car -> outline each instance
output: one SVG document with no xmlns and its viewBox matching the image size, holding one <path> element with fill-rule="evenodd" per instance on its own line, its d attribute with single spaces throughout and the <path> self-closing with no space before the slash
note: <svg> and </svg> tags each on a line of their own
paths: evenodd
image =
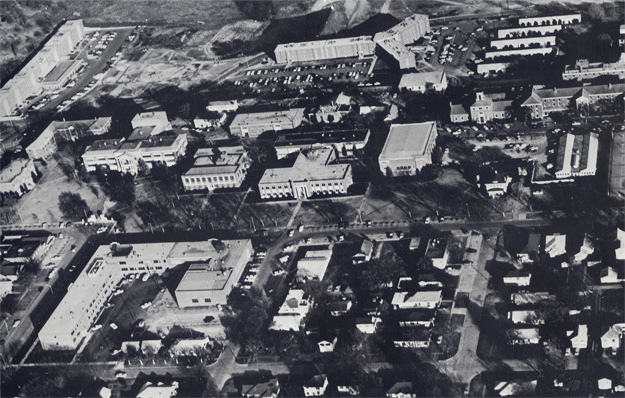
<svg viewBox="0 0 625 398">
<path fill-rule="evenodd" d="M 149 279 L 150 275 L 151 274 L 146 273 L 144 275 L 143 273 L 142 280 L 144 282 L 145 282 Z"/>
<path fill-rule="evenodd" d="M 404 233 L 400 231 L 397 235 L 399 239 L 403 239 L 405 235 Z"/>
<path fill-rule="evenodd" d="M 74 264 L 70 266 L 68 270 L 70 273 L 75 271 L 77 266 Z"/>
<path fill-rule="evenodd" d="M 152 304 L 152 302 L 150 301 L 143 303 L 141 306 L 142 309 L 146 309 L 150 307 Z"/>
<path fill-rule="evenodd" d="M 272 273 L 273 276 L 277 276 L 282 275 L 286 273 L 285 270 L 284 270 L 280 268 L 280 269 L 273 270 Z"/>
<path fill-rule="evenodd" d="M 294 233 L 295 231 L 291 229 L 287 231 L 289 232 L 287 233 L 289 237 L 293 237 L 294 235 Z"/>
<path fill-rule="evenodd" d="M 102 328 L 102 324 L 98 324 L 94 325 L 91 329 L 92 331 L 96 331 Z"/>
<path fill-rule="evenodd" d="M 387 234 L 386 234 L 388 238 L 392 238 L 396 235 L 392 232 L 387 232 Z"/>
<path fill-rule="evenodd" d="M 203 322 L 205 323 L 209 323 L 213 321 L 215 319 L 214 316 L 206 316 L 205 318 L 204 316 Z"/>
<path fill-rule="evenodd" d="M 371 227 L 372 225 L 372 221 L 370 220 L 366 220 L 365 222 L 367 227 Z"/>
<path fill-rule="evenodd" d="M 120 370 L 116 372 L 115 375 L 116 378 L 123 378 L 127 377 L 127 373 Z"/>
<path fill-rule="evenodd" d="M 117 323 L 112 322 L 108 325 L 114 330 L 117 330 L 118 329 L 118 325 L 115 324 Z"/>
</svg>

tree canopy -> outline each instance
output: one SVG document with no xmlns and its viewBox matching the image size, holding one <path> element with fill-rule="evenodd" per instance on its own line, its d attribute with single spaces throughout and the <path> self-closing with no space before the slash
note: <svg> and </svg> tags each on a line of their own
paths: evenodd
<svg viewBox="0 0 625 398">
<path fill-rule="evenodd" d="M 64 217 L 73 219 L 80 218 L 86 218 L 89 208 L 85 200 L 78 194 L 69 191 L 65 191 L 60 194 L 58 198 L 59 206 L 60 211 L 63 213 Z"/>
</svg>

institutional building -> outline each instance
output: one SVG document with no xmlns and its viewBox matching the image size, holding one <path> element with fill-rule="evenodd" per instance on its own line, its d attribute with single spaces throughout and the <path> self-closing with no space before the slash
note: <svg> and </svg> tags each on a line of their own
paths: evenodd
<svg viewBox="0 0 625 398">
<path fill-rule="evenodd" d="M 275 49 L 276 62 L 282 64 L 296 62 L 316 61 L 320 60 L 341 58 L 360 57 L 370 56 L 374 54 L 375 44 L 370 36 L 355 37 L 338 39 L 312 41 L 295 43 L 279 44 Z"/>
<path fill-rule="evenodd" d="M 424 166 L 432 163 L 432 153 L 436 145 L 436 141 L 438 134 L 435 121 L 431 122 L 407 124 L 392 124 L 386 141 L 379 158 L 379 166 L 382 173 L 387 176 L 394 177 L 405 175 L 413 175 Z"/>
<path fill-rule="evenodd" d="M 176 299 L 180 308 L 220 305 L 226 305 L 229 293 L 238 282 L 248 262 L 253 254 L 253 248 L 250 240 L 222 242 L 224 244 L 204 245 L 207 259 L 200 263 L 192 264 L 183 277 L 175 291 Z"/>
<path fill-rule="evenodd" d="M 283 130 L 294 129 L 302 124 L 304 117 L 304 108 L 294 108 L 287 110 L 249 113 L 241 113 L 236 115 L 230 125 L 230 133 L 235 136 L 241 137 L 256 138 L 263 133 L 269 131 L 275 132 Z"/>
<path fill-rule="evenodd" d="M 401 70 L 416 69 L 416 61 L 415 54 L 411 51 L 403 44 L 397 40 L 389 39 L 385 39 L 387 40 L 382 40 L 376 43 L 380 46 L 381 50 L 382 49 L 394 59 L 396 60 Z"/>
<path fill-rule="evenodd" d="M 616 76 L 620 79 L 625 79 L 625 58 L 623 55 L 618 62 L 612 63 L 589 63 L 588 60 L 578 60 L 574 66 L 571 65 L 567 65 L 562 75 L 563 80 L 577 80 L 579 81 L 587 79 L 593 79 L 600 76 L 611 75 Z"/>
<path fill-rule="evenodd" d="M 42 81 L 42 87 L 44 91 L 51 92 L 55 92 L 61 90 L 78 72 L 84 64 L 82 62 L 74 60 L 63 60 L 58 63 L 45 77 Z"/>
<path fill-rule="evenodd" d="M 476 101 L 469 107 L 470 111 L 471 120 L 479 124 L 484 124 L 493 120 L 498 119 L 498 120 L 511 118 L 512 101 L 499 99 L 497 95 L 489 96 L 485 95 L 482 91 L 481 92 L 476 93 Z"/>
<path fill-rule="evenodd" d="M 259 191 L 262 199 L 279 198 L 309 198 L 313 196 L 321 196 L 347 193 L 347 189 L 353 184 L 351 164 L 334 164 L 336 156 L 332 149 L 315 149 L 301 152 L 292 167 L 267 169 L 264 173 L 259 183 Z"/>
<path fill-rule="evenodd" d="M 399 83 L 399 90 L 403 89 L 416 92 L 423 93 L 430 90 L 438 92 L 444 92 L 447 87 L 447 78 L 445 70 L 439 71 L 413 73 L 408 73 L 403 75 Z"/>
<path fill-rule="evenodd" d="M 113 292 L 125 276 L 144 273 L 153 274 L 161 274 L 168 269 L 184 263 L 203 262 L 218 264 L 225 269 L 236 267 L 245 255 L 251 255 L 251 245 L 250 240 L 222 241 L 213 240 L 196 242 L 173 242 L 121 245 L 116 243 L 98 248 L 74 283 L 69 286 L 66 294 L 39 333 L 39 340 L 44 350 L 75 350 L 88 334 L 89 329 L 93 326 Z M 230 291 L 231 285 L 228 280 L 221 291 L 216 284 L 210 285 L 218 298 Z"/>
<path fill-rule="evenodd" d="M 56 152 L 57 148 L 57 141 L 62 139 L 67 140 L 74 140 L 86 135 L 100 135 L 109 131 L 112 119 L 111 117 L 104 117 L 94 119 L 67 121 L 52 121 L 44 130 L 25 150 L 31 159 L 46 159 Z"/>
<path fill-rule="evenodd" d="M 131 122 L 133 129 L 133 134 L 140 131 L 147 135 L 157 135 L 164 131 L 171 130 L 171 125 L 169 122 L 166 112 L 162 111 L 156 111 L 150 112 L 139 113 L 134 116 Z"/>
<path fill-rule="evenodd" d="M 577 13 L 572 14 L 566 14 L 550 16 L 524 17 L 519 18 L 518 22 L 519 26 L 524 27 L 532 27 L 554 25 L 567 25 L 580 23 L 582 19 L 581 14 Z"/>
<path fill-rule="evenodd" d="M 123 173 L 138 174 L 141 164 L 150 167 L 156 163 L 162 163 L 169 167 L 173 166 L 185 153 L 187 145 L 187 138 L 185 134 L 179 135 L 160 135 L 141 140 L 131 141 L 112 139 L 95 141 L 82 156 L 85 167 L 88 172 L 95 172 L 99 166 Z"/>
<path fill-rule="evenodd" d="M 405 46 L 414 43 L 430 31 L 429 16 L 420 14 L 414 14 L 393 27 L 386 31 L 377 33 L 374 37 L 374 42 L 398 62 L 400 69 L 416 69 L 416 62 L 415 55 Z"/>
<path fill-rule="evenodd" d="M 490 62 L 488 63 L 481 63 L 477 64 L 476 69 L 476 73 L 483 75 L 487 75 L 493 73 L 497 73 L 505 71 L 508 67 L 510 63 L 502 62 Z"/>
<path fill-rule="evenodd" d="M 244 148 L 240 146 L 235 147 L 209 148 L 201 148 L 196 152 L 193 166 L 186 172 L 182 176 L 182 181 L 185 191 L 206 190 L 212 191 L 216 189 L 225 188 L 239 188 L 246 177 L 250 162 Z"/>
<path fill-rule="evenodd" d="M 239 102 L 235 99 L 236 100 L 217 101 L 213 101 L 208 104 L 206 108 L 207 111 L 221 113 L 228 112 L 232 112 L 236 111 L 239 107 Z"/>
<path fill-rule="evenodd" d="M 557 162 L 555 172 L 556 178 L 565 178 L 581 176 L 590 176 L 595 175 L 597 168 L 597 159 L 599 142 L 597 133 L 573 134 L 569 133 L 560 137 L 558 151 Z"/>
<path fill-rule="evenodd" d="M 579 113 L 583 114 L 588 111 L 588 107 L 600 100 L 613 100 L 620 96 L 622 97 L 625 90 L 625 84 L 609 84 L 605 85 L 591 85 L 563 88 L 539 88 L 533 87 L 531 95 L 520 105 L 529 109 L 532 119 L 542 119 L 547 116 L 552 112 L 562 112 L 573 110 Z"/>
<path fill-rule="evenodd" d="M 370 131 L 363 129 L 355 130 L 328 130 L 306 131 L 297 132 L 280 135 L 275 142 L 275 147 L 278 159 L 284 158 L 291 154 L 298 153 L 305 150 L 326 148 L 334 150 L 338 157 L 347 156 L 353 156 L 356 150 L 362 150 L 368 142 L 370 135 Z"/>
<path fill-rule="evenodd" d="M 21 196 L 24 193 L 32 189 L 36 184 L 34 180 L 37 172 L 32 159 L 15 159 L 7 166 L 0 171 L 0 193 L 9 193 L 14 192 Z"/>
<path fill-rule="evenodd" d="M 608 179 L 610 186 L 610 194 L 625 197 L 625 131 L 615 131 L 613 134 L 613 138 L 611 148 L 609 168 L 609 175 Z M 625 254 L 625 247 L 623 250 Z"/>
</svg>

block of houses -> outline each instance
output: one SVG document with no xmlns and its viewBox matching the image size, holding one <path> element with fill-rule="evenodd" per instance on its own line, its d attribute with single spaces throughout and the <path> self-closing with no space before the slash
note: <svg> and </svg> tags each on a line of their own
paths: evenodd
<svg viewBox="0 0 625 398">
<path fill-rule="evenodd" d="M 335 151 L 331 149 L 322 148 L 308 150 L 300 153 L 292 167 L 266 169 L 258 185 L 261 199 L 282 198 L 309 198 L 313 196 L 327 196 L 347 193 L 348 188 L 353 184 L 351 164 L 337 164 Z"/>
<path fill-rule="evenodd" d="M 531 279 L 531 272 L 514 270 L 506 274 L 503 278 L 504 285 L 509 286 L 529 286 Z"/>
<path fill-rule="evenodd" d="M 379 316 L 371 315 L 370 316 L 356 317 L 356 328 L 361 332 L 365 334 L 372 334 L 376 333 L 378 327 L 381 323 L 381 319 Z"/>
<path fill-rule="evenodd" d="M 278 378 L 272 378 L 264 382 L 261 382 L 253 384 L 242 384 L 240 393 L 242 397 L 251 398 L 275 398 L 279 396 L 280 390 L 280 386 Z"/>
<path fill-rule="evenodd" d="M 588 325 L 577 325 L 577 330 L 573 330 L 566 333 L 570 337 L 572 352 L 574 355 L 578 355 L 581 349 L 588 349 Z"/>
<path fill-rule="evenodd" d="M 395 312 L 395 315 L 398 320 L 400 327 L 422 327 L 429 328 L 433 327 L 436 314 L 436 310 L 428 309 L 415 309 L 411 310 L 400 310 Z"/>
<path fill-rule="evenodd" d="M 433 309 L 439 307 L 442 297 L 442 290 L 436 290 L 434 291 L 428 291 L 408 292 L 404 291 L 400 292 L 396 292 L 393 296 L 391 303 L 395 309 L 409 309 L 426 308 Z"/>
<path fill-rule="evenodd" d="M 423 168 L 424 166 L 432 163 L 432 154 L 436 145 L 436 141 L 438 134 L 435 121 L 430 122 L 406 124 L 392 124 L 387 138 L 378 160 L 379 162 L 380 171 L 386 176 L 391 177 L 416 175 L 417 171 Z"/>
<path fill-rule="evenodd" d="M 300 279 L 305 279 L 309 280 L 316 279 L 322 281 L 330 261 L 332 254 L 332 246 L 328 245 L 323 248 L 311 250 L 306 250 L 304 257 L 297 262 L 297 277 Z"/>
<path fill-rule="evenodd" d="M 386 392 L 386 397 L 391 398 L 417 398 L 416 388 L 412 382 L 401 381 L 396 383 Z"/>
<path fill-rule="evenodd" d="M 352 261 L 355 265 L 364 263 L 370 261 L 373 251 L 373 242 L 368 239 L 364 239 L 359 249 L 359 252 L 352 256 Z"/>
<path fill-rule="evenodd" d="M 517 260 L 522 263 L 533 263 L 537 257 L 540 251 L 540 245 L 541 235 L 538 233 L 529 233 L 527 244 L 517 253 Z"/>
<path fill-rule="evenodd" d="M 313 302 L 303 290 L 299 289 L 291 289 L 278 311 L 278 314 L 274 316 L 269 328 L 272 330 L 289 330 L 298 331 L 303 324 L 305 318 L 312 306 Z"/>
<path fill-rule="evenodd" d="M 507 344 L 512 345 L 530 345 L 539 344 L 540 336 L 538 328 L 512 328 L 506 330 L 505 334 L 506 336 Z"/>
<path fill-rule="evenodd" d="M 324 395 L 328 386 L 328 379 L 325 374 L 321 374 L 313 377 L 303 386 L 304 396 L 308 397 L 315 396 L 320 396 Z"/>
<path fill-rule="evenodd" d="M 235 147 L 207 148 L 199 148 L 194 156 L 194 162 L 192 167 L 183 174 L 181 178 L 185 191 L 206 190 L 212 191 L 216 189 L 233 188 L 239 188 L 247 176 L 247 172 L 251 164 L 246 151 L 242 146 L 233 146 Z"/>
<path fill-rule="evenodd" d="M 444 269 L 447 265 L 449 254 L 448 247 L 446 239 L 438 238 L 433 238 L 428 241 L 428 244 L 425 253 L 425 257 L 430 258 L 434 267 L 438 269 Z"/>
<path fill-rule="evenodd" d="M 552 235 L 547 235 L 545 239 L 545 247 L 544 249 L 551 259 L 552 258 L 562 255 L 566 253 L 566 234 L 554 234 Z"/>
<path fill-rule="evenodd" d="M 441 71 L 424 72 L 414 73 L 407 73 L 402 75 L 398 86 L 400 90 L 404 89 L 408 91 L 423 93 L 430 90 L 438 92 L 444 92 L 447 87 L 447 78 L 445 70 Z"/>
</svg>

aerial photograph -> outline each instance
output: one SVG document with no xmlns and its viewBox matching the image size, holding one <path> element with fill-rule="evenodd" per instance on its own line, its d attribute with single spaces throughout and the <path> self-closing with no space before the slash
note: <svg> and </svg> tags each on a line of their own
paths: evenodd
<svg viewBox="0 0 625 398">
<path fill-rule="evenodd" d="M 168 398 L 173 397 L 625 397 L 625 0 L 0 0 L 0 397 Z"/>
</svg>

